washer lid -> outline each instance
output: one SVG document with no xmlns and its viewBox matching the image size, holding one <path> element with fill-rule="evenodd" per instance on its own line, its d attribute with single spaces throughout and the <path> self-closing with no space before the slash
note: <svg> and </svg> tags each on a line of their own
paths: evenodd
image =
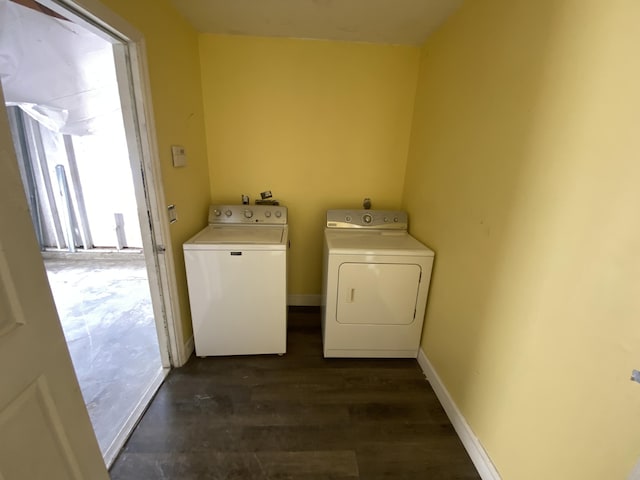
<svg viewBox="0 0 640 480">
<path fill-rule="evenodd" d="M 210 245 L 283 245 L 286 241 L 286 227 L 278 226 L 242 226 L 220 225 L 210 225 L 187 241 L 185 245 L 199 245 L 203 246 Z"/>
<path fill-rule="evenodd" d="M 400 255 L 423 256 L 434 256 L 434 252 L 405 231 L 381 230 L 344 230 L 327 228 L 324 233 L 330 254 L 356 254 L 379 255 Z"/>
</svg>

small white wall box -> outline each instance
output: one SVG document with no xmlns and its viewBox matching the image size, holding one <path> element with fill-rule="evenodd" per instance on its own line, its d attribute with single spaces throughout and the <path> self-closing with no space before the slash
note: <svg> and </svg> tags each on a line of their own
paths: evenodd
<svg viewBox="0 0 640 480">
<path fill-rule="evenodd" d="M 186 152 L 184 147 L 180 145 L 171 145 L 172 155 L 173 167 L 182 167 L 186 166 L 187 159 L 186 158 Z"/>
</svg>

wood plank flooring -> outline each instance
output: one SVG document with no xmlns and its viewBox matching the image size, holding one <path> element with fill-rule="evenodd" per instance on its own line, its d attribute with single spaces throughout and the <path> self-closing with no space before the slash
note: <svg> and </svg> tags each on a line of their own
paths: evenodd
<svg viewBox="0 0 640 480">
<path fill-rule="evenodd" d="M 193 358 L 183 367 L 171 372 L 111 469 L 112 480 L 187 479 L 360 480 L 468 480 L 480 478 L 416 361 L 412 359 L 323 359 L 319 308 L 293 308 L 289 310 L 288 353 L 284 355 Z"/>
</svg>

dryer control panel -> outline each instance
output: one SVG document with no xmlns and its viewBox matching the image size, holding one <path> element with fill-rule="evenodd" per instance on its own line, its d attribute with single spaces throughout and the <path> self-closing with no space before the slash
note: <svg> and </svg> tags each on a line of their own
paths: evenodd
<svg viewBox="0 0 640 480">
<path fill-rule="evenodd" d="M 208 219 L 209 224 L 251 224 L 280 225 L 287 225 L 288 221 L 287 216 L 287 207 L 282 206 L 264 205 L 210 205 Z"/>
<path fill-rule="evenodd" d="M 327 211 L 326 224 L 327 228 L 385 229 L 396 230 L 407 230 L 408 226 L 408 216 L 406 212 L 399 210 L 348 210 L 336 209 Z"/>
</svg>

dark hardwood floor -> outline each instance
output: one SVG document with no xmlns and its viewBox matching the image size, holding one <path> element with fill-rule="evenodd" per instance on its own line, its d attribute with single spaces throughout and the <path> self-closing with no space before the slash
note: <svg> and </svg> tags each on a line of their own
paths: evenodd
<svg viewBox="0 0 640 480">
<path fill-rule="evenodd" d="M 480 478 L 416 361 L 412 359 L 323 359 L 319 309 L 292 308 L 289 313 L 288 351 L 286 355 L 193 358 L 183 367 L 171 372 L 111 469 L 112 480 L 175 479 L 212 479 L 379 480 L 464 480 Z"/>
</svg>

